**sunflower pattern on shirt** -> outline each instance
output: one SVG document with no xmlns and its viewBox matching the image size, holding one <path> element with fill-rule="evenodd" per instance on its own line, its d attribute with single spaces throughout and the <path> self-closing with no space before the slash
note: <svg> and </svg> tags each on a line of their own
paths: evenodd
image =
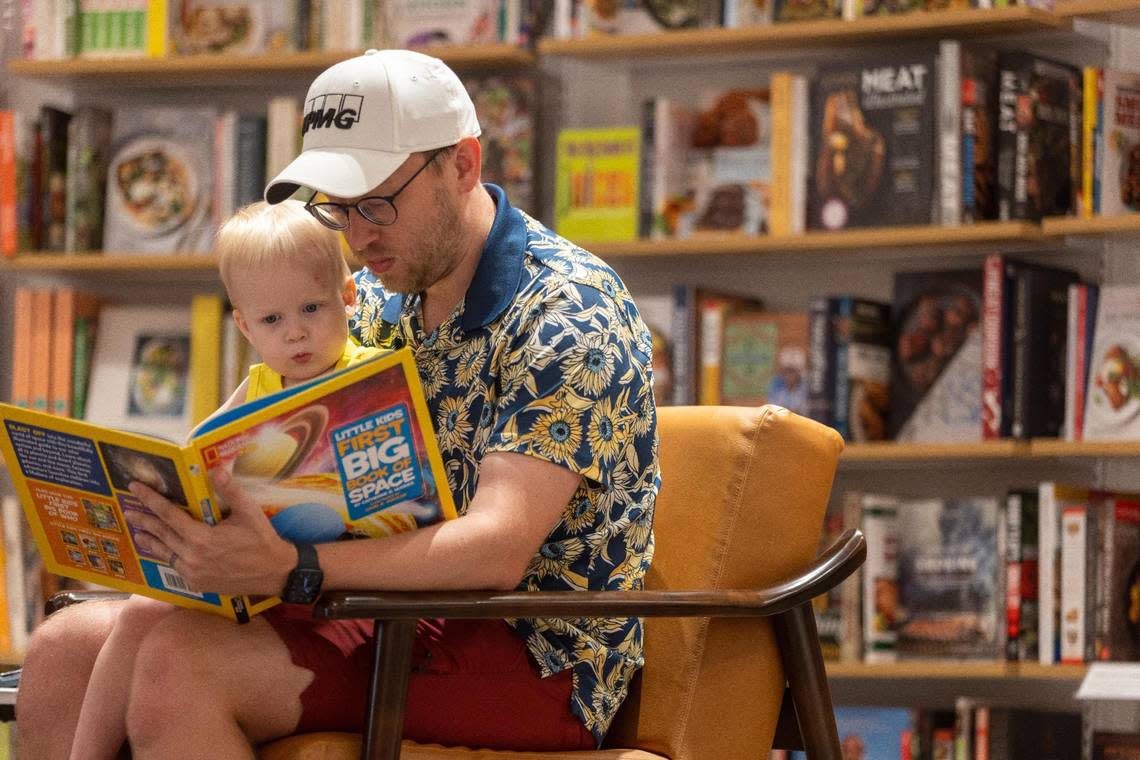
<svg viewBox="0 0 1140 760">
<path fill-rule="evenodd" d="M 604 262 L 558 236 L 532 218 L 511 208 L 500 194 L 496 221 L 483 255 L 505 263 L 522 258 L 517 289 L 498 314 L 481 315 L 464 330 L 465 310 L 477 301 L 484 268 L 480 268 L 464 302 L 430 335 L 421 330 L 418 297 L 405 297 L 395 322 L 385 324 L 381 314 L 390 296 L 368 270 L 356 274 L 360 303 L 351 328 L 362 344 L 409 345 L 414 351 L 449 481 L 460 515 L 466 511 L 477 485 L 480 460 L 490 452 L 519 452 L 567 467 L 584 476 L 558 524 L 530 563 L 520 590 L 639 590 L 653 554 L 652 513 L 660 481 L 651 369 L 651 337 L 622 281 Z M 643 660 L 641 619 L 516 619 L 508 621 L 522 637 L 544 677 L 572 667 L 574 687 L 571 708 L 600 743 Z M 495 233 L 519 224 L 516 251 Z"/>
</svg>

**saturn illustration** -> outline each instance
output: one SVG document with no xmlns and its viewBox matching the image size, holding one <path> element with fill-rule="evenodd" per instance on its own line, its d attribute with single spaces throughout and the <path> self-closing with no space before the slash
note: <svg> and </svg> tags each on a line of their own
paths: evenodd
<svg viewBox="0 0 1140 760">
<path fill-rule="evenodd" d="M 290 477 L 323 435 L 328 421 L 328 411 L 324 406 L 314 405 L 303 409 L 292 415 L 279 425 L 264 427 L 249 440 L 234 462 L 234 476 L 244 478 L 254 478 L 275 482 Z"/>
</svg>

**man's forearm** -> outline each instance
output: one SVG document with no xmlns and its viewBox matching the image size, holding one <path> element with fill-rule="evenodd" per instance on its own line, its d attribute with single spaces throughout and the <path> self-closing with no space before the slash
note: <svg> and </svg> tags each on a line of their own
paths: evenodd
<svg viewBox="0 0 1140 760">
<path fill-rule="evenodd" d="M 489 515 L 468 514 L 458 519 L 386 538 L 334 542 L 318 546 L 319 561 L 324 573 L 323 589 L 427 590 L 450 589 L 514 589 L 522 577 L 526 562 L 537 547 L 523 547 Z"/>
</svg>

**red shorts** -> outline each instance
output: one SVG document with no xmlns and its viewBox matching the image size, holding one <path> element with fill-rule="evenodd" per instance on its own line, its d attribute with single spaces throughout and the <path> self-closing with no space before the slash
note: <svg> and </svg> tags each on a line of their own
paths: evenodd
<svg viewBox="0 0 1140 760">
<path fill-rule="evenodd" d="M 420 620 L 416 628 L 403 737 L 420 742 L 509 750 L 558 751 L 596 748 L 596 740 L 569 708 L 573 680 L 569 670 L 541 679 L 528 654 L 523 640 L 502 620 Z M 310 607 L 280 604 L 263 615 L 286 645 L 295 664 L 314 673 L 314 679 L 301 695 L 302 714 L 297 731 L 362 731 L 371 663 L 372 621 L 347 620 L 313 621 Z"/>
</svg>

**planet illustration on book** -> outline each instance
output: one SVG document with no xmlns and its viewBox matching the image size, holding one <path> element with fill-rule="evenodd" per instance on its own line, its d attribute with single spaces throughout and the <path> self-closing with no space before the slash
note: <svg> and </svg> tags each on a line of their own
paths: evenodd
<svg viewBox="0 0 1140 760">
<path fill-rule="evenodd" d="M 300 410 L 277 425 L 263 427 L 253 436 L 234 462 L 234 472 L 236 476 L 260 478 L 271 481 L 279 481 L 290 476 L 320 440 L 328 423 L 328 411 L 324 406 L 314 405 Z"/>
<path fill-rule="evenodd" d="M 284 508 L 270 518 L 270 522 L 281 537 L 295 543 L 323 543 L 337 540 L 346 531 L 342 517 L 337 511 L 326 505 L 318 503 L 297 503 Z"/>
</svg>

